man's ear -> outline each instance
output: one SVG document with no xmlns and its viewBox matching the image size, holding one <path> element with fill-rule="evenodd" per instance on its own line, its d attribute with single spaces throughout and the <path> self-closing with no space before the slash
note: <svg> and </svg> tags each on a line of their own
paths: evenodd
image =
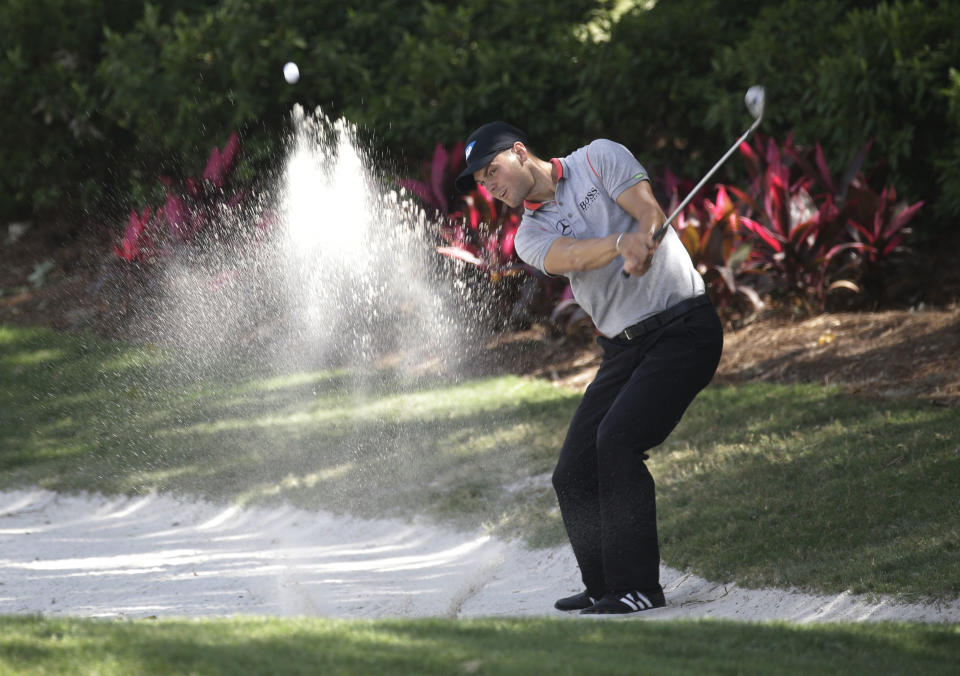
<svg viewBox="0 0 960 676">
<path fill-rule="evenodd" d="M 516 141 L 513 146 L 512 149 L 518 157 L 519 162 L 521 165 L 525 163 L 529 157 L 529 154 L 524 144 L 520 141 Z"/>
</svg>

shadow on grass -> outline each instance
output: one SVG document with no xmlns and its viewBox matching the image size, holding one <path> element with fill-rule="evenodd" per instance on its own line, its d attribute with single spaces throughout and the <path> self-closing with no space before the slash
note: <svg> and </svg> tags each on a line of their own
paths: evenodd
<svg viewBox="0 0 960 676">
<path fill-rule="evenodd" d="M 337 621 L 317 619 L 274 620 L 240 619 L 193 622 L 175 620 L 122 622 L 28 618 L 0 618 L 0 663 L 20 670 L 53 673 L 74 669 L 84 673 L 176 673 L 236 674 L 341 673 L 439 674 L 462 673 L 636 673 L 640 664 L 643 672 L 668 674 L 711 673 L 845 674 L 854 673 L 951 673 L 960 638 L 955 628 L 914 624 L 804 625 L 715 622 L 606 622 L 602 624 L 540 619 Z"/>
<path fill-rule="evenodd" d="M 512 534 L 523 524 L 531 525 L 528 536 L 539 543 L 560 543 L 563 534 L 548 485 L 521 493 L 509 490 L 512 483 L 549 471 L 577 396 L 543 384 L 512 377 L 467 381 L 450 378 L 406 378 L 395 372 L 306 371 L 293 373 L 235 363 L 206 364 L 199 370 L 155 349 L 117 345 L 41 331 L 5 329 L 0 344 L 0 362 L 4 367 L 0 440 L 0 486 L 35 484 L 52 490 L 136 493 L 157 490 L 246 503 L 283 500 L 305 508 L 322 508 L 372 517 L 424 514 L 464 527 L 486 525 L 502 534 Z"/>
<path fill-rule="evenodd" d="M 658 480 L 664 558 L 681 567 L 691 566 L 710 579 L 733 579 L 751 586 L 797 586 L 830 593 L 843 590 L 951 598 L 960 596 L 960 582 L 952 571 L 960 570 L 960 514 L 955 506 L 960 490 L 960 454 L 956 432 L 960 427 L 960 410 L 923 404 L 865 401 L 823 387 L 755 384 L 750 386 L 714 387 L 703 393 L 671 440 L 656 453 L 652 463 Z"/>
</svg>

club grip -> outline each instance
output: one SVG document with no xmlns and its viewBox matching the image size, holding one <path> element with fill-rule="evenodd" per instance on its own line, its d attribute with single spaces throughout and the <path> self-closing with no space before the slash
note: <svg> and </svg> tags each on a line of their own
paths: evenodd
<svg viewBox="0 0 960 676">
<path fill-rule="evenodd" d="M 669 226 L 672 219 L 668 219 L 657 229 L 653 235 L 654 242 L 659 242 L 664 236 Z M 621 274 L 624 278 L 628 278 L 630 275 L 625 272 L 626 271 L 621 271 Z"/>
</svg>

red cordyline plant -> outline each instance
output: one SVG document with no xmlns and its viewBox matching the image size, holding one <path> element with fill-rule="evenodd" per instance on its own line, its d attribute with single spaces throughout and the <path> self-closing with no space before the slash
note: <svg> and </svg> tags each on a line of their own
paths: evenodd
<svg viewBox="0 0 960 676">
<path fill-rule="evenodd" d="M 838 183 L 830 172 L 818 143 L 816 149 L 817 165 L 816 174 L 821 182 L 829 190 L 838 194 L 843 217 L 845 217 L 851 239 L 855 244 L 860 284 L 869 297 L 876 300 L 884 297 L 886 289 L 886 278 L 891 261 L 897 256 L 908 252 L 906 241 L 911 231 L 909 225 L 925 203 L 921 200 L 912 204 L 898 200 L 894 186 L 885 186 L 879 194 L 872 188 L 859 170 L 872 144 L 868 142 L 860 150 Z"/>
<path fill-rule="evenodd" d="M 860 212 L 864 215 L 859 221 L 852 217 L 847 220 L 854 232 L 854 236 L 860 245 L 859 249 L 870 265 L 881 266 L 895 253 L 902 250 L 906 237 L 910 231 L 907 227 L 924 203 L 920 201 L 910 205 L 897 200 L 896 191 L 892 186 L 888 186 L 878 195 L 872 191 L 857 187 L 851 191 L 853 202 L 849 211 L 853 213 Z"/>
<path fill-rule="evenodd" d="M 740 151 L 746 159 L 753 180 L 748 194 L 735 190 L 731 190 L 759 216 L 757 220 L 744 216 L 742 224 L 757 237 L 757 244 L 751 252 L 750 264 L 772 275 L 782 292 L 810 308 L 820 308 L 830 284 L 831 264 L 839 254 L 856 246 L 843 238 L 845 225 L 832 193 L 826 193 L 818 204 L 809 192 L 815 180 L 798 169 L 799 163 L 786 161 L 784 155 L 795 156 L 791 135 L 786 139 L 783 152 L 772 139 L 757 142 L 757 152 L 746 143 L 741 144 Z"/>
<path fill-rule="evenodd" d="M 829 292 L 842 287 L 859 293 L 858 281 L 865 273 L 863 262 L 878 268 L 901 246 L 907 233 L 906 226 L 923 203 L 893 208 L 888 196 L 895 193 L 888 187 L 878 196 L 859 171 L 871 144 L 866 144 L 855 156 L 839 182 L 831 176 L 820 143 L 809 153 L 794 146 L 791 133 L 780 148 L 773 140 L 758 136 L 753 147 L 744 142 L 740 148 L 752 178 L 748 193 L 729 188 L 748 212 L 739 222 L 756 237 L 746 266 L 768 273 L 782 294 L 813 310 L 821 309 Z"/>
<path fill-rule="evenodd" d="M 206 280 L 205 290 L 211 294 L 222 293 L 231 282 L 241 276 L 241 269 L 247 264 L 242 256 L 223 255 L 227 246 L 264 242 L 273 217 L 267 211 L 252 219 L 249 191 L 234 188 L 232 179 L 240 146 L 238 138 L 234 132 L 222 148 L 213 147 L 200 178 L 188 177 L 180 183 L 160 176 L 166 194 L 163 204 L 155 208 L 149 207 L 131 211 L 118 244 L 113 247 L 114 263 L 105 267 L 103 273 L 88 291 L 105 310 L 120 316 L 131 310 L 145 309 L 150 293 L 152 277 L 171 256 L 178 256 L 181 261 L 199 264 L 194 267 Z"/>
<path fill-rule="evenodd" d="M 119 245 L 114 247 L 114 253 L 119 259 L 131 263 L 146 263 L 169 256 L 175 247 L 198 243 L 200 239 L 226 229 L 226 214 L 243 204 L 247 194 L 245 190 L 230 189 L 231 179 L 240 147 L 238 136 L 233 132 L 222 149 L 215 146 L 210 153 L 201 178 L 187 177 L 180 186 L 168 177 L 163 176 L 159 179 L 165 187 L 166 198 L 163 205 L 155 209 L 132 210 Z M 266 217 L 255 222 L 256 232 L 261 233 L 268 223 Z"/>
<path fill-rule="evenodd" d="M 821 145 L 808 152 L 795 146 L 790 135 L 782 146 L 758 136 L 754 148 L 744 143 L 740 149 L 753 179 L 745 192 L 732 186 L 714 185 L 715 199 L 696 197 L 674 224 L 698 271 L 703 275 L 710 296 L 725 319 L 735 323 L 763 307 L 760 291 L 772 291 L 812 310 L 821 310 L 830 291 L 842 288 L 875 297 L 883 285 L 883 268 L 893 255 L 903 250 L 908 224 L 923 204 L 897 203 L 892 186 L 876 194 L 860 171 L 871 144 L 863 146 L 838 180 L 831 175 Z M 669 212 L 677 205 L 682 181 L 667 170 L 661 184 L 671 201 Z"/>
<path fill-rule="evenodd" d="M 521 217 L 519 209 L 512 209 L 497 201 L 481 186 L 462 196 L 454 196 L 453 181 L 464 166 L 463 144 L 459 143 L 448 152 L 440 143 L 436 146 L 432 160 L 423 164 L 424 180 L 404 179 L 398 181 L 399 185 L 416 195 L 440 214 L 439 244 L 437 250 L 441 255 L 467 263 L 486 273 L 493 281 L 520 272 L 522 266 L 515 254 L 513 242 Z"/>
<path fill-rule="evenodd" d="M 753 245 L 744 239 L 745 231 L 741 218 L 724 185 L 717 185 L 715 201 L 697 196 L 676 219 L 675 227 L 695 267 L 703 278 L 709 295 L 718 311 L 725 320 L 735 323 L 747 319 L 765 306 L 748 277 L 744 266 Z M 662 184 L 670 196 L 669 213 L 673 212 L 680 200 L 680 187 L 684 183 L 668 170 L 665 174 Z M 690 189 L 690 185 L 684 185 L 684 193 Z"/>
<path fill-rule="evenodd" d="M 119 258 L 128 262 L 144 262 L 155 255 L 153 226 L 148 230 L 153 213 L 148 206 L 139 213 L 135 210 L 131 210 L 120 244 L 114 247 L 114 254 Z"/>
</svg>

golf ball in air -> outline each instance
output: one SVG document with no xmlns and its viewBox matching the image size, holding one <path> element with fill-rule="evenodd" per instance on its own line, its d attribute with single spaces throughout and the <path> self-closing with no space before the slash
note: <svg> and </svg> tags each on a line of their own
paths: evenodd
<svg viewBox="0 0 960 676">
<path fill-rule="evenodd" d="M 298 66 L 293 62 L 288 62 L 283 66 L 284 79 L 290 84 L 296 83 L 299 79 L 300 74 Z"/>
</svg>

